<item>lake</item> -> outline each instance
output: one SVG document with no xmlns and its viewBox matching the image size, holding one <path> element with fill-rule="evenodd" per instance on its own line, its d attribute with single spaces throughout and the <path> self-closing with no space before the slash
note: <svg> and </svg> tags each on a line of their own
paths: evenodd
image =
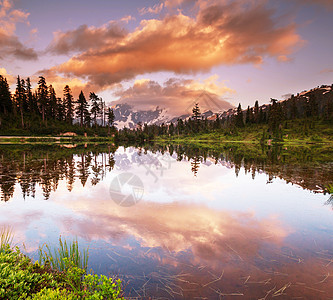
<svg viewBox="0 0 333 300">
<path fill-rule="evenodd" d="M 15 243 L 23 248 L 30 257 L 37 258 L 37 248 L 45 243 L 56 245 L 60 236 L 69 240 L 78 239 L 81 248 L 89 247 L 89 266 L 95 273 L 116 276 L 123 280 L 125 293 L 128 299 L 265 299 L 333 299 L 333 197 L 326 190 L 333 185 L 333 149 L 327 146 L 264 146 L 238 143 L 218 145 L 149 145 L 141 147 L 106 145 L 59 145 L 0 145 L 0 152 L 0 226 L 11 226 L 15 234 Z"/>
</svg>

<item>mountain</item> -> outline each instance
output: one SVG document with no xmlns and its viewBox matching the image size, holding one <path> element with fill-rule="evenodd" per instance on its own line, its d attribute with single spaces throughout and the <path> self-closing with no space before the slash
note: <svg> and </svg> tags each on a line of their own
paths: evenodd
<svg viewBox="0 0 333 300">
<path fill-rule="evenodd" d="M 149 124 L 147 125 L 155 124 L 159 125 L 163 123 L 167 123 L 172 118 L 167 113 L 166 109 L 161 109 L 158 107 L 155 108 L 155 110 L 137 110 L 132 106 L 128 104 L 118 104 L 112 108 L 115 116 L 115 125 L 118 129 L 127 128 L 134 129 L 139 123 L 144 124 Z"/>
<path fill-rule="evenodd" d="M 141 110 L 130 104 L 124 103 L 117 104 L 112 107 L 115 117 L 115 125 L 118 129 L 127 128 L 134 129 L 139 123 L 151 125 L 154 124 L 158 125 L 177 122 L 178 118 L 184 120 L 188 118 L 192 115 L 192 109 L 196 103 L 198 103 L 203 117 L 209 119 L 213 118 L 217 114 L 222 114 L 227 109 L 231 109 L 233 106 L 226 101 L 222 101 L 214 98 L 214 96 L 207 92 L 203 91 L 184 109 L 184 113 L 179 115 L 172 114 L 167 108 L 160 108 L 158 106 L 151 110 Z"/>
<path fill-rule="evenodd" d="M 237 112 L 236 108 L 231 106 L 221 105 L 221 102 L 213 98 L 210 94 L 203 92 L 186 108 L 184 114 L 178 115 L 174 115 L 170 114 L 167 108 L 161 108 L 157 107 L 152 110 L 137 110 L 133 105 L 125 104 L 118 104 L 113 107 L 115 118 L 115 125 L 119 130 L 126 127 L 131 129 L 135 128 L 139 123 L 151 125 L 154 124 L 158 125 L 172 123 L 176 123 L 178 119 L 186 120 L 190 117 L 195 103 L 198 103 L 200 108 L 202 117 L 211 120 L 215 120 L 217 115 L 218 115 L 220 119 L 226 119 L 232 116 Z M 324 115 L 329 108 L 333 101 L 333 86 L 323 85 L 310 90 L 304 91 L 295 95 L 290 95 L 289 99 L 277 101 L 285 107 L 288 115 L 287 118 L 290 118 L 293 110 L 297 111 L 297 117 L 305 117 L 313 113 L 308 110 L 315 109 L 314 114 L 321 116 Z M 259 107 L 264 113 L 269 110 L 270 104 L 264 104 Z M 245 117 L 246 110 L 243 106 L 243 116 Z"/>
</svg>

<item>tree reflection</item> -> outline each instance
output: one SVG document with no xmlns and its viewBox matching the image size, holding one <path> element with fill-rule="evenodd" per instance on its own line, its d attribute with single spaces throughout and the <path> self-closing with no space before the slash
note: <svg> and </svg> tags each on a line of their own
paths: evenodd
<svg viewBox="0 0 333 300">
<path fill-rule="evenodd" d="M 264 146 L 238 143 L 213 146 L 208 144 L 203 146 L 177 145 L 147 145 L 141 149 L 139 159 L 130 160 L 127 153 L 115 155 L 116 147 L 109 145 L 80 145 L 73 148 L 69 148 L 59 145 L 0 145 L 0 189 L 2 201 L 8 201 L 14 194 L 16 182 L 20 187 L 24 198 L 29 197 L 35 197 L 37 185 L 41 187 L 44 199 L 48 200 L 52 192 L 56 190 L 61 180 L 66 180 L 68 191 L 72 191 L 76 178 L 84 188 L 89 181 L 91 185 L 96 185 L 103 180 L 107 172 L 111 172 L 117 159 L 117 167 L 121 169 L 129 168 L 131 163 L 137 163 L 146 165 L 150 162 L 158 161 L 158 157 L 165 153 L 174 157 L 179 161 L 185 160 L 190 162 L 190 169 L 196 177 L 200 172 L 200 164 L 206 164 L 208 158 L 211 163 L 223 165 L 222 166 L 234 169 L 236 176 L 244 169 L 245 174 L 250 174 L 254 180 L 257 174 L 264 173 L 268 175 L 268 184 L 276 178 L 284 179 L 288 183 L 296 184 L 314 192 L 323 192 L 327 191 L 326 187 L 333 182 L 333 151 L 328 147 L 316 147 L 310 146 L 302 147 Z M 163 167 L 154 166 L 154 170 L 163 171 Z M 326 204 L 332 204 L 332 196 Z"/>
<path fill-rule="evenodd" d="M 51 192 L 56 190 L 60 180 L 66 179 L 67 185 L 67 190 L 72 191 L 76 176 L 77 176 L 84 187 L 91 173 L 93 173 L 93 177 L 92 181 L 97 184 L 104 173 L 104 169 L 112 170 L 115 162 L 113 157 L 116 147 L 111 147 L 107 145 L 95 145 L 88 147 L 79 146 L 75 148 L 68 149 L 58 145 L 48 146 L 26 145 L 22 146 L 12 145 L 2 145 L 0 148 L 0 189 L 2 201 L 8 201 L 13 195 L 15 188 L 15 183 L 19 184 L 22 192 L 23 198 L 30 197 L 35 197 L 37 184 L 41 187 L 44 199 L 49 199 Z M 108 161 L 105 159 L 98 161 L 98 156 L 103 155 L 104 158 L 106 153 L 108 153 Z M 95 158 L 92 164 L 92 155 Z"/>
</svg>

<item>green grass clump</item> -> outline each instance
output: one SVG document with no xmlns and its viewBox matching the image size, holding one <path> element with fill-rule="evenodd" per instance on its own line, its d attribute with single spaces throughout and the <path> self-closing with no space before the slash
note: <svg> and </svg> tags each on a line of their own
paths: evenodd
<svg viewBox="0 0 333 300">
<path fill-rule="evenodd" d="M 83 250 L 82 253 L 79 249 L 77 240 L 72 242 L 73 243 L 68 244 L 66 240 L 63 241 L 60 236 L 59 241 L 59 248 L 52 249 L 46 244 L 45 246 L 46 250 L 42 247 L 39 248 L 39 259 L 40 263 L 44 264 L 50 264 L 52 268 L 57 269 L 60 271 L 65 271 L 68 267 L 68 263 L 72 264 L 77 267 L 86 270 L 88 262 L 88 250 Z"/>
<path fill-rule="evenodd" d="M 326 186 L 328 192 L 332 195 L 333 195 L 333 182 L 332 184 L 328 184 L 327 187 Z"/>
<path fill-rule="evenodd" d="M 0 231 L 0 253 L 2 253 L 8 246 L 11 247 L 13 240 L 13 236 L 12 231 L 10 227 L 2 227 Z"/>
</svg>

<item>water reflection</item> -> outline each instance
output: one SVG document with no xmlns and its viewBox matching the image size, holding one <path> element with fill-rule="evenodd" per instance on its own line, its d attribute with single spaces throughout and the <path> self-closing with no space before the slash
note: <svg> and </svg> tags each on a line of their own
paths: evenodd
<svg viewBox="0 0 333 300">
<path fill-rule="evenodd" d="M 0 146 L 1 174 L 1 193 L 2 197 L 0 223 L 13 226 L 19 243 L 24 243 L 28 252 L 33 253 L 42 242 L 56 242 L 60 233 L 66 237 L 79 237 L 81 243 L 90 247 L 90 265 L 97 273 L 118 274 L 126 283 L 126 294 L 133 297 L 163 299 L 215 299 L 241 297 L 248 299 L 267 299 L 278 297 L 282 298 L 327 299 L 333 294 L 333 223 L 331 211 L 324 203 L 331 204 L 330 195 L 323 195 L 326 187 L 333 182 L 331 152 L 324 148 L 265 148 L 249 145 L 227 145 L 214 149 L 197 148 L 175 145 L 140 148 L 117 148 L 106 145 L 92 145 L 68 149 L 52 146 L 37 147 L 31 146 L 15 150 Z M 131 207 L 118 206 L 109 196 L 110 185 L 118 175 L 131 172 L 139 177 L 145 187 L 142 201 Z"/>
<path fill-rule="evenodd" d="M 27 145 L 23 146 L 11 145 L 0 145 L 0 189 L 2 201 L 8 201 L 13 195 L 15 188 L 15 183 L 19 184 L 24 198 L 28 196 L 35 197 L 36 189 L 36 185 L 41 186 L 44 198 L 48 199 L 52 191 L 56 191 L 59 181 L 65 179 L 67 183 L 68 191 L 71 191 L 76 177 L 79 179 L 83 187 L 84 187 L 90 175 L 92 185 L 96 185 L 104 176 L 106 171 L 111 171 L 115 163 L 113 154 L 116 149 L 114 146 L 100 145 L 81 146 L 69 149 L 60 145 L 39 146 Z"/>
<path fill-rule="evenodd" d="M 265 173 L 269 175 L 267 183 L 271 183 L 274 178 L 279 178 L 315 192 L 326 192 L 327 186 L 333 182 L 333 152 L 330 148 L 318 147 L 296 147 L 282 148 L 281 146 L 262 148 L 258 146 L 239 144 L 219 146 L 216 150 L 179 145 L 159 146 L 152 146 L 144 148 L 140 148 L 138 152 L 120 153 L 115 153 L 116 147 L 108 145 L 101 145 L 79 146 L 69 149 L 59 146 L 36 146 L 28 145 L 21 147 L 6 145 L 0 146 L 0 189 L 2 201 L 8 201 L 13 195 L 16 183 L 19 183 L 23 197 L 30 196 L 35 197 L 36 185 L 41 185 L 45 200 L 49 198 L 51 192 L 56 190 L 59 180 L 66 179 L 68 188 L 70 192 L 77 177 L 84 188 L 89 177 L 92 185 L 98 184 L 113 168 L 116 160 L 118 169 L 129 170 L 134 162 L 146 169 L 146 173 L 156 182 L 159 176 L 163 175 L 163 171 L 170 169 L 172 163 L 176 161 L 189 160 L 194 177 L 196 177 L 201 165 L 219 164 L 225 167 L 234 168 L 236 176 L 242 168 L 254 178 L 258 174 Z"/>
</svg>

